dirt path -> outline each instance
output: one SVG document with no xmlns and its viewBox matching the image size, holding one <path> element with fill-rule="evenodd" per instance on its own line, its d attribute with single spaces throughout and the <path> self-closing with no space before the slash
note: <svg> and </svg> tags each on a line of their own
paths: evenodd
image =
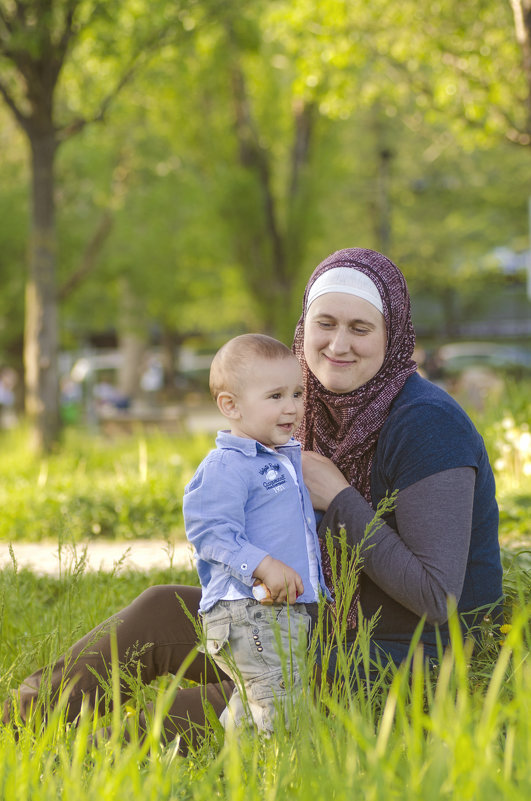
<svg viewBox="0 0 531 801">
<path fill-rule="evenodd" d="M 71 545 L 64 546 L 59 554 L 58 542 L 24 543 L 13 543 L 13 551 L 18 568 L 28 568 L 41 575 L 59 575 L 60 571 L 73 567 L 81 558 L 86 547 L 87 570 L 98 570 L 111 571 L 120 560 L 123 568 L 146 570 L 158 568 L 168 568 L 169 566 L 193 568 L 192 551 L 188 543 L 184 542 L 175 544 L 171 553 L 166 542 L 155 540 L 138 540 L 129 542 L 91 542 L 77 545 L 75 551 Z M 12 565 L 12 560 L 8 543 L 1 542 L 0 547 L 0 568 Z"/>
</svg>

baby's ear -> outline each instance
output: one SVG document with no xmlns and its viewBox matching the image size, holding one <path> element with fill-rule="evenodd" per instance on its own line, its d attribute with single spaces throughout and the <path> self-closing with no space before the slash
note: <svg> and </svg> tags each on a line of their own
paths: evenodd
<svg viewBox="0 0 531 801">
<path fill-rule="evenodd" d="M 232 419 L 239 417 L 239 411 L 236 398 L 234 394 L 226 391 L 223 391 L 218 394 L 217 401 L 217 405 L 221 413 L 226 417 Z"/>
</svg>

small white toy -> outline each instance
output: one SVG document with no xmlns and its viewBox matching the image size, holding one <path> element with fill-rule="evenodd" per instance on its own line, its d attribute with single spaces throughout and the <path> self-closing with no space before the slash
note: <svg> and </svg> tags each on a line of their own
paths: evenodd
<svg viewBox="0 0 531 801">
<path fill-rule="evenodd" d="M 271 605 L 273 602 L 269 588 L 261 581 L 253 586 L 252 590 L 254 598 L 262 604 L 267 605 Z"/>
</svg>

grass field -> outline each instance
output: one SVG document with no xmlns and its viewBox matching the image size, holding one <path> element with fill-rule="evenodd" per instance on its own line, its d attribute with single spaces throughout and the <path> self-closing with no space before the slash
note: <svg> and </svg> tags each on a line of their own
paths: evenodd
<svg viewBox="0 0 531 801">
<path fill-rule="evenodd" d="M 342 682 L 316 687 L 308 672 L 308 690 L 290 711 L 291 731 L 280 729 L 270 740 L 248 733 L 224 739 L 218 729 L 186 759 L 178 756 L 174 745 L 162 746 L 158 737 L 164 708 L 180 680 L 173 676 L 149 688 L 138 687 L 128 707 L 114 710 L 113 735 L 105 745 L 93 746 L 90 736 L 98 722 L 86 714 L 76 728 L 65 725 L 60 705 L 44 730 L 21 729 L 17 741 L 11 728 L 0 727 L 0 799 L 27 800 L 78 799 L 82 801 L 200 799 L 350 799 L 482 799 L 528 799 L 531 795 L 531 668 L 529 657 L 531 593 L 531 452 L 529 388 L 509 388 L 499 408 L 486 409 L 478 422 L 495 466 L 501 512 L 501 536 L 505 564 L 506 623 L 500 636 L 486 630 L 484 649 L 472 656 L 461 640 L 453 620 L 453 647 L 436 672 L 428 672 L 413 654 L 411 680 L 406 669 L 384 675 L 370 688 L 353 693 Z M 65 544 L 102 536 L 120 539 L 155 536 L 174 541 L 183 537 L 180 501 L 183 487 L 211 443 L 211 437 L 138 437 L 108 442 L 71 429 L 60 452 L 38 464 L 21 447 L 22 432 L 1 433 L 0 488 L 0 537 L 12 541 L 54 537 Z M 196 583 L 195 574 L 172 570 L 133 574 L 118 566 L 113 574 L 85 572 L 82 559 L 69 565 L 58 578 L 38 577 L 14 564 L 0 572 L 0 698 L 30 671 L 53 659 L 79 636 L 154 583 Z M 134 736 L 136 715 L 150 702 L 155 710 L 147 738 L 142 743 Z M 363 660 L 368 640 L 363 634 L 354 658 Z M 120 733 L 126 723 L 132 729 L 132 740 L 126 744 Z"/>
</svg>

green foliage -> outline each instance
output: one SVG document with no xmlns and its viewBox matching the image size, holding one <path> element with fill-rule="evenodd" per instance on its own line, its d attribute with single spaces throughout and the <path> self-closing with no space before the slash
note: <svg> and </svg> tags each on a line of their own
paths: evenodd
<svg viewBox="0 0 531 801">
<path fill-rule="evenodd" d="M 147 339 L 151 328 L 182 333 L 199 328 L 215 334 L 230 329 L 270 327 L 288 342 L 300 307 L 300 289 L 311 269 L 329 252 L 343 246 L 360 245 L 384 249 L 402 265 L 412 289 L 429 293 L 451 316 L 457 290 L 464 296 L 457 313 L 466 317 L 490 274 L 483 255 L 498 245 L 527 246 L 527 201 L 531 164 L 523 148 L 508 149 L 502 139 L 517 140 L 526 116 L 524 77 L 509 4 L 432 3 L 329 0 L 284 0 L 268 3 L 121 0 L 111 3 L 57 0 L 50 4 L 25 3 L 19 19 L 29 18 L 22 38 L 34 55 L 47 39 L 54 40 L 69 9 L 74 9 L 74 26 L 56 90 L 55 128 L 83 129 L 79 136 L 63 140 L 57 156 L 58 288 L 82 267 L 101 218 L 108 214 L 112 228 L 73 292 L 61 300 L 62 345 L 77 348 L 90 333 L 117 327 L 123 276 L 138 300 L 138 326 Z M 0 213 L 4 222 L 0 236 L 0 362 L 14 359 L 12 345 L 21 337 L 28 183 L 27 157 L 6 105 L 1 122 Z M 2 59 L 0 81 L 22 104 L 23 87 Z M 236 72 L 245 86 L 245 102 L 238 102 L 234 86 Z M 382 174 L 381 152 L 390 153 L 388 178 Z M 304 136 L 296 137 L 303 120 L 310 121 Z M 8 27 L 0 25 L 5 48 L 9 38 Z M 42 26 L 32 23 L 42 13 Z"/>
<path fill-rule="evenodd" d="M 183 679 L 179 675 L 161 680 L 152 688 L 141 687 L 132 673 L 113 666 L 105 688 L 110 700 L 115 694 L 119 678 L 128 681 L 134 695 L 124 708 L 117 703 L 111 715 L 97 719 L 84 711 L 76 727 L 64 724 L 63 712 L 66 695 L 49 714 L 47 725 L 19 725 L 17 741 L 11 728 L 0 727 L 0 790 L 2 797 L 38 801 L 76 796 L 81 801 L 105 801 L 124 796 L 135 799 L 244 799 L 349 799 L 361 791 L 375 801 L 394 799 L 433 801 L 483 798 L 487 801 L 526 800 L 531 790 L 529 773 L 531 673 L 529 661 L 531 587 L 522 583 L 516 570 L 513 579 L 520 601 L 510 622 L 503 627 L 502 638 L 475 656 L 463 642 L 455 615 L 450 618 L 452 648 L 445 654 L 437 671 L 427 667 L 413 644 L 407 661 L 400 669 L 384 670 L 369 683 L 352 688 L 347 677 L 366 666 L 371 621 L 362 621 L 355 647 L 345 650 L 342 616 L 329 624 L 328 640 L 341 648 L 334 681 L 313 675 L 310 661 L 298 654 L 304 678 L 304 692 L 288 706 L 288 729 L 280 722 L 270 739 L 245 729 L 238 735 L 224 734 L 218 726 L 184 758 L 177 755 L 175 742 L 165 746 L 160 739 L 162 717 Z M 169 571 L 137 576 L 130 574 L 85 574 L 81 564 L 58 580 L 38 579 L 14 566 L 3 571 L 0 653 L 0 695 L 4 695 L 28 670 L 54 657 L 77 636 L 127 603 L 150 583 L 184 581 L 193 577 Z M 137 724 L 139 714 L 152 703 L 146 737 L 139 738 Z M 344 589 L 352 596 L 357 571 L 355 554 L 349 581 Z M 112 722 L 112 733 L 98 737 L 98 728 Z M 319 646 L 314 638 L 311 653 Z"/>
<path fill-rule="evenodd" d="M 516 549 L 530 547 L 530 537 L 529 514 L 531 506 L 531 435 L 529 422 L 531 418 L 531 386 L 529 380 L 517 380 L 506 379 L 501 398 L 487 399 L 485 407 L 478 420 L 478 412 L 471 413 L 481 430 L 495 473 L 500 511 L 500 539 L 503 545 Z"/>
</svg>

